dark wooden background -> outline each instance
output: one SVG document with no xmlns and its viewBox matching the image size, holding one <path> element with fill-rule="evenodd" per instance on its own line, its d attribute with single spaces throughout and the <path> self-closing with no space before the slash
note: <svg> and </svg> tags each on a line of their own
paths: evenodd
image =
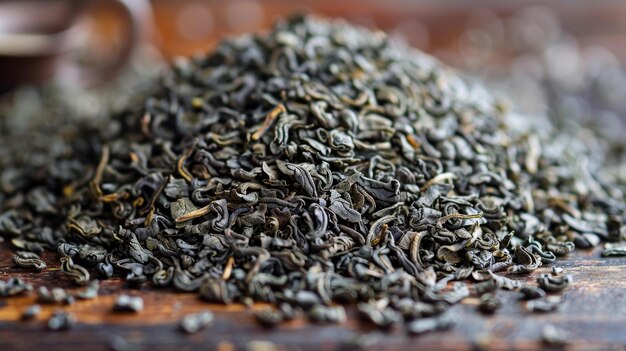
<svg viewBox="0 0 626 351">
<path fill-rule="evenodd" d="M 381 29 L 387 31 L 402 30 L 410 43 L 427 52 L 436 53 L 439 49 L 454 47 L 470 22 L 486 13 L 504 17 L 514 14 L 519 10 L 537 6 L 547 8 L 557 15 L 565 31 L 578 39 L 582 47 L 590 45 L 599 45 L 609 49 L 622 59 L 626 59 L 626 45 L 623 45 L 626 32 L 626 2 L 619 0 L 537 0 L 515 1 L 487 0 L 476 1 L 454 0 L 340 0 L 229 0 L 151 0 L 155 23 L 154 42 L 164 56 L 171 59 L 177 56 L 204 53 L 224 37 L 268 28 L 275 19 L 296 12 L 306 12 L 327 16 L 344 18 L 351 22 Z M 416 22 L 421 25 L 401 28 L 400 23 Z M 426 42 L 422 38 L 421 28 L 426 30 L 428 38 Z"/>
<path fill-rule="evenodd" d="M 34 302 L 34 294 L 8 299 L 0 298 L 0 350 L 111 350 L 113 338 L 121 337 L 128 341 L 129 350 L 268 350 L 340 350 L 354 348 L 357 340 L 368 349 L 380 350 L 432 349 L 443 350 L 509 349 L 626 350 L 626 259 L 603 259 L 596 251 L 579 251 L 555 264 L 565 268 L 574 278 L 574 284 L 564 292 L 566 300 L 560 311 L 541 315 L 527 313 L 515 294 L 502 292 L 505 307 L 492 316 L 485 316 L 476 312 L 477 299 L 469 298 L 453 308 L 459 318 L 453 330 L 412 337 L 400 329 L 385 333 L 357 320 L 355 310 L 348 308 L 349 321 L 341 325 L 312 325 L 301 318 L 270 330 L 260 327 L 253 319 L 250 308 L 243 306 L 225 306 L 206 304 L 191 294 L 174 293 L 168 290 L 128 289 L 121 280 L 114 279 L 101 283 L 101 296 L 96 300 L 80 301 L 70 306 L 45 306 L 38 319 L 26 322 L 20 320 L 21 312 Z M 429 31 L 428 43 L 413 43 L 430 52 L 455 46 L 467 23 L 470 14 L 487 9 L 503 17 L 528 4 L 543 4 L 554 9 L 566 29 L 578 38 L 582 46 L 597 45 L 607 47 L 621 59 L 626 59 L 626 47 L 623 43 L 626 32 L 626 1 L 589 1 L 567 0 L 518 2 L 504 1 L 467 2 L 458 0 L 413 2 L 405 0 L 369 1 L 300 1 L 282 0 L 259 2 L 261 16 L 254 23 L 253 29 L 229 20 L 228 12 L 232 2 L 220 0 L 152 0 L 156 27 L 154 42 L 166 58 L 207 51 L 221 37 L 268 26 L 275 17 L 301 8 L 326 15 L 346 17 L 356 22 L 366 22 L 388 31 L 403 20 L 419 20 Z M 73 287 L 59 273 L 55 253 L 49 253 L 45 256 L 50 268 L 38 275 L 13 268 L 9 245 L 5 243 L 0 246 L 0 279 L 18 275 L 34 285 Z M 181 22 L 188 18 L 190 10 L 183 10 L 189 3 L 207 7 L 212 20 L 201 36 L 191 37 L 181 34 Z M 178 322 L 183 315 L 207 308 L 217 315 L 213 325 L 195 335 L 185 335 L 178 330 Z M 146 310 L 137 314 L 113 314 L 111 308 L 116 296 L 122 293 L 143 296 Z M 56 310 L 61 308 L 74 314 L 79 320 L 77 327 L 69 331 L 60 332 L 46 331 L 46 320 Z M 564 346 L 547 345 L 542 342 L 541 331 L 549 323 L 569 333 L 571 341 Z M 523 279 L 531 281 L 538 275 L 550 271 L 548 266 Z"/>
</svg>

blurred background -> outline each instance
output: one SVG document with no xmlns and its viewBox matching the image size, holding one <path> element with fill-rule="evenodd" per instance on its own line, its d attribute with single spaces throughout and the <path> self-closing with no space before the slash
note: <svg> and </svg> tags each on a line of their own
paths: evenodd
<svg viewBox="0 0 626 351">
<path fill-rule="evenodd" d="M 260 32 L 270 27 L 275 19 L 296 12 L 304 12 L 343 18 L 352 23 L 383 30 L 396 39 L 404 41 L 459 69 L 462 73 L 480 80 L 520 112 L 532 115 L 551 115 L 558 124 L 578 121 L 611 140 L 620 140 L 626 128 L 626 75 L 623 65 L 626 60 L 626 20 L 626 2 L 557 0 L 532 1 L 392 0 L 381 1 L 369 0 L 127 0 L 0 0 L 0 137 L 30 126 L 27 116 L 38 114 L 52 104 L 66 112 L 63 117 L 93 118 L 108 115 L 115 106 L 127 103 L 127 95 L 149 86 L 150 79 L 179 56 L 199 55 L 212 49 L 223 38 L 249 32 Z"/>
</svg>

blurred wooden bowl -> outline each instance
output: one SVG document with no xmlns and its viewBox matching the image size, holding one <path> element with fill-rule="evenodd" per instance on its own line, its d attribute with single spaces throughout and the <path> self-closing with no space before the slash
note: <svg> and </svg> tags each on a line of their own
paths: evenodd
<svg viewBox="0 0 626 351">
<path fill-rule="evenodd" d="M 149 2 L 144 0 L 4 0 L 0 2 L 0 88 L 7 89 L 18 85 L 42 83 L 52 78 L 64 68 L 79 82 L 92 82 L 109 79 L 127 62 L 138 43 L 147 17 L 145 12 L 149 10 Z M 91 10 L 112 14 L 121 25 L 121 44 L 112 49 L 109 43 L 95 43 L 99 49 L 115 51 L 112 58 L 98 66 L 98 62 L 88 67 L 80 67 L 77 63 L 70 60 L 70 54 L 86 44 L 89 37 L 89 29 L 84 21 L 85 14 Z"/>
</svg>

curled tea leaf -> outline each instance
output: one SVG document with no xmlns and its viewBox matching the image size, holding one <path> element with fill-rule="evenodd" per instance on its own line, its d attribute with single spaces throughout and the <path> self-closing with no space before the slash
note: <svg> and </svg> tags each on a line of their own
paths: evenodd
<svg viewBox="0 0 626 351">
<path fill-rule="evenodd" d="M 542 335 L 543 341 L 549 345 L 563 345 L 567 343 L 568 335 L 566 332 L 550 324 L 547 325 L 542 328 Z"/>
<path fill-rule="evenodd" d="M 142 298 L 137 296 L 120 295 L 116 300 L 113 309 L 114 311 L 125 312 L 138 312 L 142 311 L 144 307 L 144 303 Z"/>
<path fill-rule="evenodd" d="M 102 278 L 111 278 L 114 272 L 114 268 L 112 264 L 108 262 L 101 262 L 97 264 L 96 268 Z"/>
<path fill-rule="evenodd" d="M 319 304 L 315 304 L 310 310 L 308 315 L 310 319 L 314 322 L 319 323 L 342 323 L 346 321 L 346 316 L 345 309 L 341 306 L 330 307 Z"/>
<path fill-rule="evenodd" d="M 203 299 L 209 302 L 215 302 L 227 304 L 231 303 L 232 301 L 228 288 L 226 284 L 223 280 L 213 279 L 209 279 L 203 283 L 200 287 L 199 292 L 199 296 Z"/>
<path fill-rule="evenodd" d="M 357 307 L 361 315 L 366 319 L 375 325 L 381 328 L 388 328 L 402 321 L 402 317 L 400 313 L 390 308 L 381 308 L 372 304 L 368 303 L 360 303 Z"/>
<path fill-rule="evenodd" d="M 89 300 L 94 299 L 98 297 L 99 287 L 99 282 L 96 280 L 94 280 L 84 289 L 75 296 L 80 299 L 85 300 Z"/>
<path fill-rule="evenodd" d="M 601 255 L 604 257 L 626 257 L 626 246 L 608 246 L 602 251 Z"/>
<path fill-rule="evenodd" d="M 90 279 L 90 275 L 88 271 L 83 267 L 73 262 L 72 258 L 68 257 L 61 257 L 60 262 L 61 260 L 61 271 L 71 279 L 75 283 L 79 285 L 85 285 L 89 283 Z"/>
<path fill-rule="evenodd" d="M 546 292 L 542 289 L 539 287 L 532 286 L 528 285 L 522 286 L 519 290 L 522 294 L 521 298 L 525 300 L 530 300 L 535 299 L 542 298 L 546 296 Z"/>
<path fill-rule="evenodd" d="M 38 255 L 32 252 L 18 251 L 13 255 L 12 260 L 14 264 L 20 267 L 27 268 L 32 268 L 40 271 L 46 269 L 47 265 Z"/>
<path fill-rule="evenodd" d="M 263 326 L 268 328 L 272 328 L 282 322 L 284 318 L 282 313 L 280 310 L 276 310 L 267 308 L 265 309 L 259 310 L 254 313 L 256 320 Z"/>
<path fill-rule="evenodd" d="M 32 290 L 33 289 L 32 285 L 28 284 L 23 279 L 12 277 L 5 281 L 0 280 L 0 297 L 16 296 Z"/>
<path fill-rule="evenodd" d="M 527 303 L 527 310 L 531 312 L 544 313 L 552 312 L 557 310 L 562 304 L 564 300 L 560 297 L 550 296 L 545 298 L 532 300 Z"/>
<path fill-rule="evenodd" d="M 37 290 L 37 302 L 47 304 L 58 304 L 60 303 L 71 304 L 74 302 L 74 298 L 63 289 L 59 288 L 55 288 L 49 289 L 41 285 Z"/>
<path fill-rule="evenodd" d="M 204 311 L 192 314 L 188 314 L 184 316 L 180 322 L 180 329 L 189 334 L 195 333 L 201 330 L 209 325 L 213 322 L 214 318 L 213 312 L 208 311 Z"/>
<path fill-rule="evenodd" d="M 72 328 L 78 323 L 75 317 L 67 312 L 57 311 L 50 318 L 47 323 L 48 329 L 56 331 L 61 330 L 67 330 Z"/>
<path fill-rule="evenodd" d="M 412 321 L 407 324 L 407 331 L 411 334 L 423 334 L 429 332 L 437 331 L 446 330 L 452 327 L 455 323 L 453 318 L 448 314 L 444 314 L 438 316 L 422 318 Z"/>
<path fill-rule="evenodd" d="M 566 288 L 571 284 L 573 280 L 572 276 L 568 274 L 559 276 L 553 276 L 545 274 L 537 278 L 537 282 L 539 286 L 546 291 L 551 292 L 558 291 L 562 290 Z"/>
<path fill-rule="evenodd" d="M 40 315 L 41 311 L 42 310 L 40 305 L 36 304 L 35 304 L 26 308 L 22 314 L 21 319 L 24 320 L 31 320 L 36 318 Z"/>
<path fill-rule="evenodd" d="M 480 311 L 486 314 L 493 314 L 497 310 L 502 307 L 502 301 L 495 295 L 490 293 L 486 293 L 481 296 L 478 308 Z"/>
</svg>

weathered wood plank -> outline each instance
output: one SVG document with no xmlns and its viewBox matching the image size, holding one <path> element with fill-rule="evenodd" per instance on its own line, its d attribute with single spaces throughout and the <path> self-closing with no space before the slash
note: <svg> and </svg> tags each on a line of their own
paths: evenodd
<svg viewBox="0 0 626 351">
<path fill-rule="evenodd" d="M 574 276 L 574 284 L 564 292 L 566 301 L 559 312 L 542 315 L 525 313 L 523 303 L 517 301 L 515 293 L 501 292 L 506 305 L 493 316 L 485 316 L 476 312 L 477 299 L 470 297 L 452 309 L 458 319 L 457 326 L 449 331 L 414 337 L 406 335 L 402 329 L 381 332 L 359 321 L 354 310 L 349 308 L 349 321 L 342 325 L 313 325 L 300 318 L 271 330 L 264 329 L 254 321 L 250 310 L 261 306 L 246 307 L 240 305 L 226 306 L 203 303 L 193 294 L 176 293 L 168 290 L 138 289 L 127 289 L 118 278 L 101 283 L 101 296 L 95 300 L 78 302 L 69 306 L 43 306 L 43 311 L 37 319 L 29 322 L 19 321 L 23 310 L 34 302 L 34 294 L 14 298 L 0 299 L 0 317 L 0 350 L 20 350 L 43 349 L 51 351 L 80 347 L 85 350 L 109 350 L 113 336 L 122 336 L 133 346 L 148 350 L 243 349 L 273 350 L 265 342 L 272 342 L 277 349 L 323 350 L 344 349 L 359 340 L 377 350 L 403 350 L 407 348 L 431 348 L 444 350 L 503 349 L 536 350 L 547 347 L 541 342 L 541 330 L 548 323 L 569 332 L 572 340 L 567 349 L 622 349 L 626 342 L 626 259 L 602 259 L 597 251 L 580 251 L 556 263 Z M 1 245 L 0 250 L 0 279 L 18 275 L 35 285 L 74 287 L 59 274 L 54 253 L 44 255 L 51 267 L 40 273 L 28 272 L 12 267 L 8 245 Z M 216 314 L 216 323 L 196 335 L 185 335 L 178 330 L 177 325 L 182 315 L 208 308 Z M 138 314 L 121 314 L 110 311 L 116 297 L 120 292 L 143 296 L 146 310 Z M 64 332 L 45 331 L 47 318 L 56 310 L 61 308 L 75 314 L 80 324 L 74 329 Z M 550 268 L 544 267 L 534 274 L 519 278 L 530 281 Z"/>
</svg>

